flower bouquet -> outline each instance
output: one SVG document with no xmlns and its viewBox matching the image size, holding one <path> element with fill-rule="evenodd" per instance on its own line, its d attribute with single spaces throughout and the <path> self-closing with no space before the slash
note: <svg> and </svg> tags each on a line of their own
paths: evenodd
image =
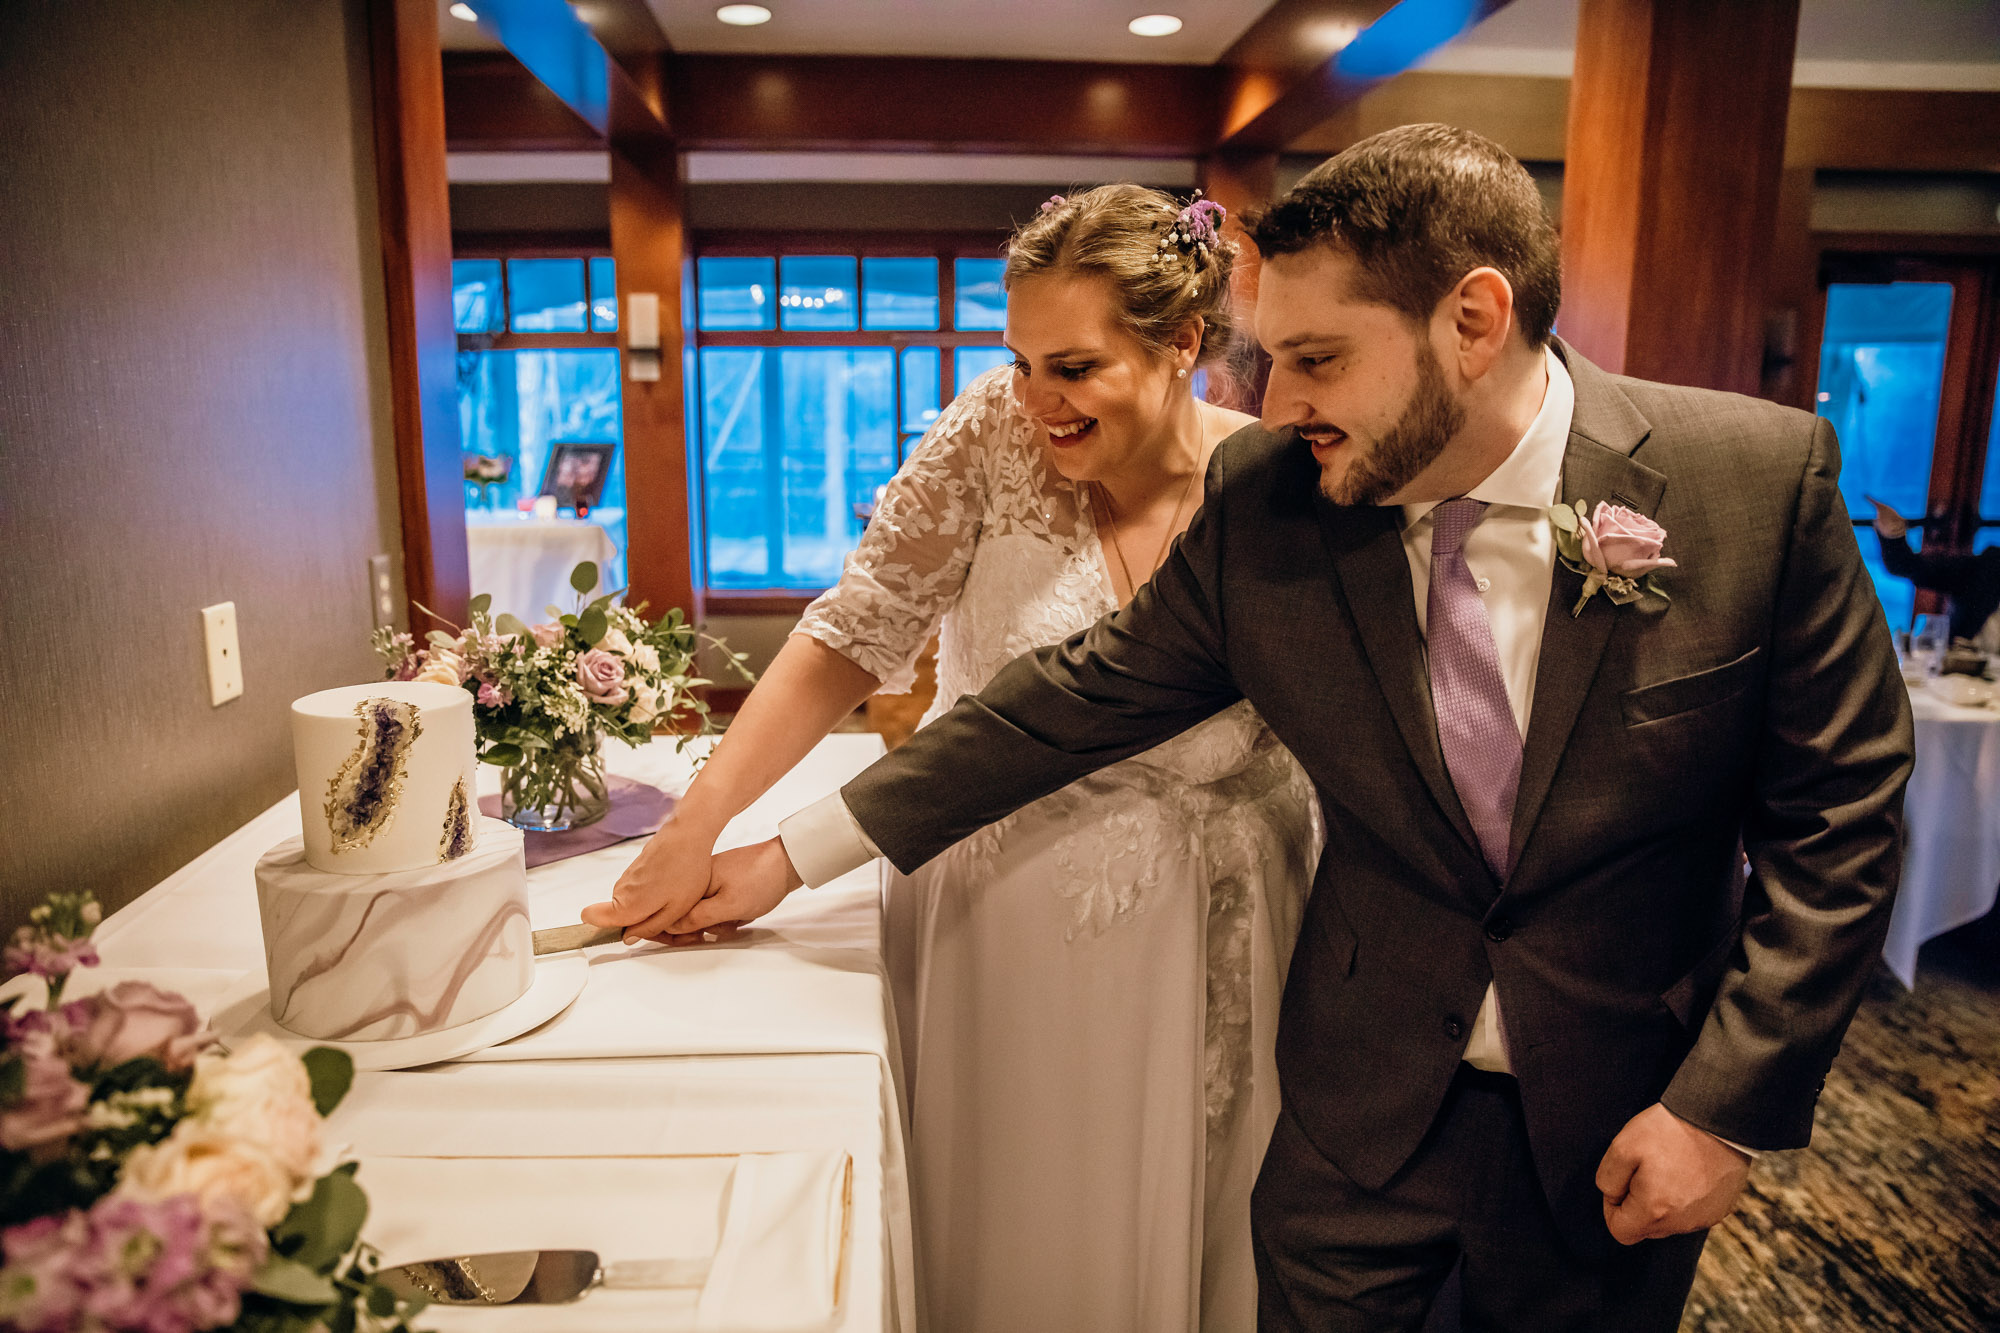
<svg viewBox="0 0 2000 1333">
<path fill-rule="evenodd" d="M 550 621 L 530 627 L 510 614 L 491 615 L 491 597 L 483 593 L 470 601 L 471 626 L 453 633 L 433 629 L 420 648 L 410 634 L 376 630 L 373 641 L 391 679 L 430 681 L 463 687 L 472 693 L 480 759 L 502 767 L 502 817 L 525 830 L 555 831 L 601 820 L 609 805 L 599 744 L 607 734 L 634 746 L 649 742 L 657 726 L 670 726 L 681 733 L 679 745 L 707 728 L 708 707 L 695 691 L 709 682 L 695 674 L 695 654 L 703 639 L 676 608 L 649 625 L 637 609 L 619 604 L 617 591 L 584 602 L 599 578 L 596 564 L 584 561 L 570 575 L 578 605 L 570 614 L 548 607 Z M 731 667 L 748 680 L 743 655 L 723 650 Z"/>
<path fill-rule="evenodd" d="M 35 974 L 47 981 L 47 1007 L 22 1010 L 19 995 L 0 1006 L 0 1327 L 25 1333 L 179 1333 L 224 1328 L 270 1333 L 401 1331 L 423 1303 L 400 1299 L 374 1280 L 378 1256 L 357 1238 L 368 1208 L 351 1162 L 321 1174 L 321 1120 L 344 1096 L 354 1071 L 346 1053 L 319 1047 L 300 1058 L 264 1034 L 224 1051 L 185 998 L 133 980 L 66 1004 L 59 1001 L 71 970 L 98 962 L 88 937 L 100 914 L 89 894 L 56 895 L 36 910 L 3 951 L 7 977 Z"/>
</svg>

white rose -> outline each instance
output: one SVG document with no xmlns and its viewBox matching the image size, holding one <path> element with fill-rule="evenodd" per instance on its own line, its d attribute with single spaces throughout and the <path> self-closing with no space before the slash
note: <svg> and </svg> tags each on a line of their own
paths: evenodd
<svg viewBox="0 0 2000 1333">
<path fill-rule="evenodd" d="M 632 650 L 631 659 L 636 666 L 647 672 L 657 672 L 660 668 L 660 660 L 657 649 L 651 643 L 641 643 Z"/>
<path fill-rule="evenodd" d="M 604 650 L 620 656 L 630 656 L 634 650 L 632 642 L 622 629 L 610 627 L 597 646 Z"/>
<path fill-rule="evenodd" d="M 295 1200 L 295 1183 L 284 1167 L 256 1145 L 196 1120 L 183 1120 L 164 1142 L 136 1147 L 125 1161 L 115 1193 L 153 1202 L 183 1193 L 197 1194 L 206 1204 L 224 1197 L 235 1200 L 256 1219 L 260 1227 L 269 1228 L 284 1218 Z"/>
<path fill-rule="evenodd" d="M 638 680 L 632 683 L 633 702 L 631 709 L 631 718 L 634 723 L 643 725 L 652 721 L 659 714 L 663 691 L 656 685 L 647 680 Z"/>
<path fill-rule="evenodd" d="M 267 1034 L 256 1034 L 225 1056 L 211 1053 L 200 1056 L 188 1094 L 189 1106 L 203 1125 L 256 1145 L 290 1175 L 292 1185 L 311 1179 L 320 1150 L 321 1119 L 311 1097 L 310 1079 L 300 1059 Z"/>
<path fill-rule="evenodd" d="M 464 658 L 451 650 L 440 648 L 432 648 L 429 653 L 425 664 L 415 676 L 414 680 L 456 686 L 462 684 L 469 673 L 469 667 Z"/>
</svg>

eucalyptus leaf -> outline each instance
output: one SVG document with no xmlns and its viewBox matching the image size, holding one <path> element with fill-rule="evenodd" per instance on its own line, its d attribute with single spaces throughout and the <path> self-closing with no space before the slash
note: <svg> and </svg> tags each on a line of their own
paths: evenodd
<svg viewBox="0 0 2000 1333">
<path fill-rule="evenodd" d="M 1562 533 L 1574 534 L 1578 528 L 1578 515 L 1566 505 L 1558 505 L 1550 507 L 1549 514 L 1552 524 Z"/>
<path fill-rule="evenodd" d="M 454 648 L 457 642 L 456 637 L 439 630 L 432 630 L 426 633 L 426 640 L 435 647 Z"/>
<path fill-rule="evenodd" d="M 502 613 L 495 621 L 496 631 L 504 635 L 515 635 L 523 637 L 531 637 L 531 630 L 525 623 L 511 613 Z"/>
<path fill-rule="evenodd" d="M 575 567 L 570 577 L 570 586 L 579 594 L 588 595 L 597 584 L 599 577 L 599 570 L 597 564 L 591 561 L 583 561 Z"/>
<path fill-rule="evenodd" d="M 252 1277 L 252 1289 L 263 1295 L 292 1304 L 318 1306 L 332 1304 L 337 1298 L 337 1290 L 330 1279 L 293 1259 L 272 1254 Z"/>
<path fill-rule="evenodd" d="M 492 594 L 482 593 L 473 597 L 469 603 L 469 612 L 474 615 L 484 615 L 490 610 L 492 601 Z"/>
<path fill-rule="evenodd" d="M 604 639 L 609 628 L 609 620 L 604 610 L 593 605 L 583 613 L 579 620 L 578 630 L 587 645 L 594 648 Z"/>
<path fill-rule="evenodd" d="M 503 767 L 517 767 L 523 760 L 525 752 L 517 745 L 501 743 L 489 747 L 480 757 L 483 762 Z"/>
<path fill-rule="evenodd" d="M 330 1115 L 351 1087 L 354 1074 L 354 1061 L 347 1052 L 331 1047 L 314 1047 L 301 1057 L 309 1076 L 314 1104 L 322 1118 Z"/>
</svg>

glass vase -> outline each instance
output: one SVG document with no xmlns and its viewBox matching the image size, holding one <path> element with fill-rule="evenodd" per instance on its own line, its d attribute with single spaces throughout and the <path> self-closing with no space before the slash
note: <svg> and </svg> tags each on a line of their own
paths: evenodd
<svg viewBox="0 0 2000 1333">
<path fill-rule="evenodd" d="M 609 802 L 598 736 L 594 732 L 563 737 L 547 749 L 527 751 L 523 762 L 502 771 L 501 818 L 519 828 L 530 831 L 554 832 L 586 826 L 602 819 L 608 811 Z"/>
</svg>

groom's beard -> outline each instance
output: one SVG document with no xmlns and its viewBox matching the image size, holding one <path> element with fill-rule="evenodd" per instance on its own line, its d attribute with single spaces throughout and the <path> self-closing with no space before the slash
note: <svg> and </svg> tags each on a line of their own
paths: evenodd
<svg viewBox="0 0 2000 1333">
<path fill-rule="evenodd" d="M 1358 506 L 1383 504 L 1405 488 L 1435 460 L 1464 423 L 1465 410 L 1451 394 L 1435 351 L 1424 342 L 1417 357 L 1418 381 L 1402 416 L 1367 453 L 1360 455 L 1338 481 L 1322 476 L 1322 492 L 1336 504 Z"/>
</svg>

